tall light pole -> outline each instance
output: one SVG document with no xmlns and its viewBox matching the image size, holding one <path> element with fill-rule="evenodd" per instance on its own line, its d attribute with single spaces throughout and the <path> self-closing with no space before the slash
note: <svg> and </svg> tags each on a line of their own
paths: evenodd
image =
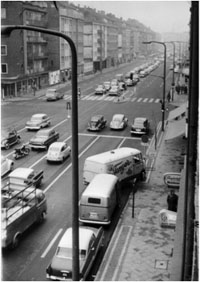
<svg viewBox="0 0 200 282">
<path fill-rule="evenodd" d="M 175 86 L 175 70 L 174 72 L 175 68 L 175 42 L 171 41 L 167 42 L 164 43 L 171 43 L 173 46 L 173 68 L 172 81 L 172 85 L 171 83 L 172 89 L 172 97 L 171 97 L 173 102 L 174 98 L 174 94 Z"/>
<path fill-rule="evenodd" d="M 75 45 L 71 38 L 64 34 L 60 32 L 53 30 L 45 29 L 31 26 L 17 25 L 9 25 L 5 26 L 1 26 L 1 34 L 5 36 L 9 36 L 13 30 L 30 30 L 48 34 L 60 37 L 65 39 L 68 43 L 70 45 L 72 57 L 72 207 L 72 219 L 73 241 L 73 250 L 72 273 L 72 277 L 74 281 L 80 280 L 79 273 L 79 225 L 78 218 L 79 210 L 78 206 L 79 194 L 79 177 L 78 154 L 78 109 L 77 104 L 78 106 L 77 99 L 77 54 Z"/>
<path fill-rule="evenodd" d="M 164 42 L 156 41 L 149 41 L 145 42 L 141 42 L 144 44 L 149 44 L 154 43 L 163 45 L 164 49 L 164 63 L 163 78 L 162 76 L 163 80 L 163 95 L 161 103 L 162 120 L 162 131 L 164 131 L 165 114 L 165 100 L 166 84 L 166 44 Z"/>
</svg>

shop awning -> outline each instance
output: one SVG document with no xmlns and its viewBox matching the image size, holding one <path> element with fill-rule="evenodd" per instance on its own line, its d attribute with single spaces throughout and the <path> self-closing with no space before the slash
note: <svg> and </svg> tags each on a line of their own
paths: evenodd
<svg viewBox="0 0 200 282">
<path fill-rule="evenodd" d="M 187 103 L 185 103 L 183 104 L 177 108 L 169 112 L 168 119 L 168 121 L 170 121 L 174 120 L 178 118 L 180 118 L 185 115 L 187 107 Z"/>
<path fill-rule="evenodd" d="M 186 129 L 186 122 L 185 118 L 182 118 L 182 119 L 174 121 L 172 121 L 168 122 L 166 136 L 165 134 L 165 139 L 166 141 L 169 140 L 173 139 L 182 135 L 185 135 Z"/>
</svg>

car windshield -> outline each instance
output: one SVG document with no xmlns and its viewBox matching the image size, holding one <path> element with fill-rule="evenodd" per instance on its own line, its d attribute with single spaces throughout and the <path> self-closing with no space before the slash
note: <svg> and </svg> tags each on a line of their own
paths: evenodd
<svg viewBox="0 0 200 282">
<path fill-rule="evenodd" d="M 60 247 L 58 247 L 56 255 L 57 257 L 68 258 L 72 259 L 72 248 Z M 79 250 L 79 258 L 81 259 L 85 259 L 86 255 L 86 250 L 82 249 L 83 250 Z"/>
<path fill-rule="evenodd" d="M 49 132 L 41 130 L 42 131 L 38 131 L 36 135 L 38 137 L 45 137 L 49 136 Z"/>
<path fill-rule="evenodd" d="M 92 117 L 91 120 L 91 122 L 95 122 L 99 121 L 99 118 L 97 117 Z"/>
</svg>

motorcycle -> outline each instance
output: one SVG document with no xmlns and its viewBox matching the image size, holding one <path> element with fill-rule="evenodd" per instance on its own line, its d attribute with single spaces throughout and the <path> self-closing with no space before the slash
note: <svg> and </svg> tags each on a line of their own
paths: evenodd
<svg viewBox="0 0 200 282">
<path fill-rule="evenodd" d="M 13 155 L 13 156 L 16 160 L 28 155 L 29 155 L 30 151 L 31 151 L 29 145 L 28 147 L 25 143 L 24 145 L 21 146 L 23 147 L 17 148 L 15 149 Z"/>
</svg>

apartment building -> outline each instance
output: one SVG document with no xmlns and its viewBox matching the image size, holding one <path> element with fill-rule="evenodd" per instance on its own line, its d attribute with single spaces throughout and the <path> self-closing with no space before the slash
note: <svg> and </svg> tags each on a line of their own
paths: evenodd
<svg viewBox="0 0 200 282">
<path fill-rule="evenodd" d="M 84 30 L 84 17 L 82 12 L 77 8 L 73 5 L 68 4 L 68 2 L 61 2 L 60 0 L 59 4 L 58 9 L 55 9 L 55 6 L 52 4 L 48 6 L 48 27 L 59 31 L 65 34 L 70 37 L 73 41 L 76 47 L 77 53 L 77 62 L 78 64 L 77 69 L 78 75 L 84 74 L 84 52 L 83 48 Z M 49 46 L 49 62 L 50 80 L 50 84 L 54 84 L 61 81 L 65 81 L 71 78 L 71 60 L 72 62 L 70 46 L 67 41 L 61 38 L 56 37 L 48 36 Z"/>
<path fill-rule="evenodd" d="M 19 96 L 29 92 L 34 92 L 36 89 L 48 84 L 48 48 L 47 50 L 48 43 L 44 34 L 32 31 L 17 30 L 12 32 L 11 37 L 2 37 L 1 44 L 1 87 L 2 97 L 9 96 Z M 29 25 L 37 27 L 46 28 L 47 26 L 47 4 L 44 2 L 34 1 L 36 2 L 10 1 L 1 1 L 1 25 Z"/>
</svg>

